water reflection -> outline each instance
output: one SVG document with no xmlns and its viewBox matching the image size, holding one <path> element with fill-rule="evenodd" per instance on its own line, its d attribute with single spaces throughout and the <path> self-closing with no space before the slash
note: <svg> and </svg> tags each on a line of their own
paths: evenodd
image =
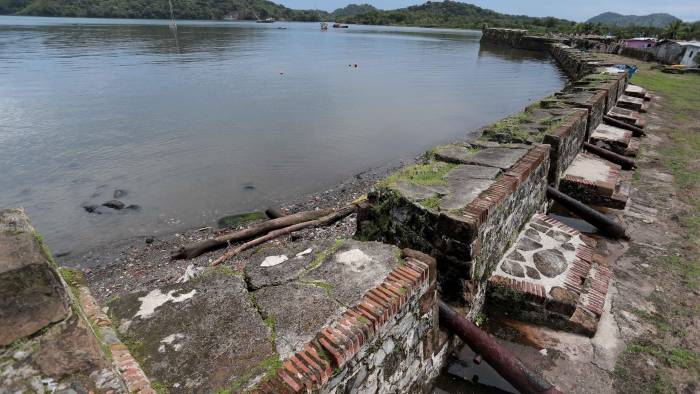
<svg viewBox="0 0 700 394">
<path fill-rule="evenodd" d="M 214 222 L 225 213 L 264 207 L 267 203 L 318 190 L 362 170 L 416 154 L 432 146 L 460 138 L 562 87 L 563 79 L 549 59 L 522 54 L 479 49 L 480 32 L 358 26 L 321 34 L 317 24 L 291 23 L 266 26 L 252 23 L 178 21 L 179 51 L 166 21 L 141 21 L 0 17 L 0 166 L 0 206 L 24 206 L 52 247 L 59 251 L 98 244 L 133 235 L 151 234 Z M 109 200 L 113 189 L 129 190 L 127 203 L 141 205 L 142 211 L 120 214 L 88 215 L 80 206 Z"/>
</svg>

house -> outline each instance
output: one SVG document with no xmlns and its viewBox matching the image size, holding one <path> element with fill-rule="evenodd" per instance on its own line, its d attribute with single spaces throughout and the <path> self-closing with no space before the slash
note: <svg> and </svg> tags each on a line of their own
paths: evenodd
<svg viewBox="0 0 700 394">
<path fill-rule="evenodd" d="M 677 43 L 682 46 L 685 50 L 682 58 L 680 64 L 690 67 L 699 67 L 700 65 L 698 61 L 699 57 L 696 55 L 700 54 L 700 41 L 678 41 Z"/>
<path fill-rule="evenodd" d="M 621 45 L 625 47 L 636 48 L 636 49 L 649 48 L 655 46 L 657 41 L 655 38 L 643 37 L 638 37 L 636 38 L 626 39 L 622 39 L 620 42 Z"/>
<path fill-rule="evenodd" d="M 654 47 L 648 49 L 648 51 L 652 52 L 659 61 L 666 64 L 682 64 L 691 67 L 697 67 L 698 63 L 694 61 L 697 54 L 700 50 L 700 41 L 684 41 L 662 40 Z"/>
</svg>

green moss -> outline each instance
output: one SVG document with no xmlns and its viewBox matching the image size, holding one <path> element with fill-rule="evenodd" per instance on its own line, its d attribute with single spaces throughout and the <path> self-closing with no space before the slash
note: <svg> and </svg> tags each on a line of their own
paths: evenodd
<svg viewBox="0 0 700 394">
<path fill-rule="evenodd" d="M 279 355 L 275 354 L 264 360 L 237 379 L 233 381 L 229 387 L 217 389 L 216 393 L 221 394 L 227 394 L 235 392 L 240 392 L 241 388 L 245 388 L 253 379 L 263 374 L 261 381 L 262 381 L 273 376 L 282 365 Z"/>
<path fill-rule="evenodd" d="M 370 324 L 370 322 L 366 317 L 362 316 L 358 316 L 357 319 L 358 322 L 364 325 L 366 325 Z"/>
<path fill-rule="evenodd" d="M 314 269 L 317 268 L 327 260 L 327 258 L 333 254 L 343 245 L 344 241 L 341 239 L 337 239 L 332 246 L 324 250 L 320 251 L 316 253 L 313 260 L 309 264 L 306 268 L 307 272 Z"/>
<path fill-rule="evenodd" d="M 446 181 L 444 177 L 447 173 L 456 166 L 456 164 L 434 161 L 427 163 L 414 165 L 403 168 L 379 182 L 377 186 L 381 188 L 391 188 L 399 181 L 403 180 L 412 182 L 419 185 L 429 186 L 436 185 L 446 185 Z"/>
<path fill-rule="evenodd" d="M 696 261 L 692 261 L 681 256 L 675 256 L 671 255 L 666 258 L 666 262 L 668 266 L 680 275 L 684 284 L 691 290 L 697 289 L 700 281 L 700 264 Z"/>
<path fill-rule="evenodd" d="M 151 384 L 151 386 L 156 393 L 161 394 L 167 394 L 168 392 L 167 387 L 162 383 L 158 381 L 152 381 Z"/>
<path fill-rule="evenodd" d="M 266 219 L 267 217 L 264 212 L 259 212 L 251 212 L 233 215 L 226 216 L 218 220 L 219 227 L 235 227 L 252 222 L 258 220 Z"/>
<path fill-rule="evenodd" d="M 61 275 L 68 285 L 72 287 L 78 287 L 84 285 L 85 281 L 83 272 L 79 270 L 71 268 L 65 267 L 60 267 L 59 271 Z"/>
<path fill-rule="evenodd" d="M 440 197 L 437 196 L 426 199 L 420 200 L 417 202 L 424 207 L 428 209 L 434 210 L 438 210 L 439 208 Z"/>
<path fill-rule="evenodd" d="M 329 293 L 333 290 L 333 285 L 325 281 L 319 280 L 301 280 L 300 282 L 307 285 L 318 287 L 324 290 Z"/>
</svg>

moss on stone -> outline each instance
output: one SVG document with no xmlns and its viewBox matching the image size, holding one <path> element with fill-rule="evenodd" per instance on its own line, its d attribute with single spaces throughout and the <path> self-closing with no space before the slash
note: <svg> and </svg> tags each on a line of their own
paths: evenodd
<svg viewBox="0 0 700 394">
<path fill-rule="evenodd" d="M 438 210 L 439 203 L 440 201 L 440 197 L 436 196 L 426 199 L 425 199 L 418 201 L 419 204 L 428 209 L 434 210 Z"/>
<path fill-rule="evenodd" d="M 405 167 L 379 182 L 377 185 L 380 188 L 391 188 L 399 181 L 403 180 L 412 182 L 416 184 L 425 186 L 446 185 L 447 183 L 444 177 L 448 172 L 456 166 L 456 164 L 433 161 L 428 162 Z"/>
<path fill-rule="evenodd" d="M 343 239 L 337 239 L 332 246 L 324 250 L 320 251 L 316 253 L 313 260 L 309 264 L 306 268 L 307 271 L 309 271 L 319 267 L 324 262 L 325 262 L 327 258 L 336 252 L 343 244 Z"/>
</svg>

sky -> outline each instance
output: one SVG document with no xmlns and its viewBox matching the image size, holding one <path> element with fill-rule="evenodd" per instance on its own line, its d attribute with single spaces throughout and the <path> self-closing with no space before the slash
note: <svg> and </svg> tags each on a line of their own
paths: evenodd
<svg viewBox="0 0 700 394">
<path fill-rule="evenodd" d="M 613 2 L 609 0 L 485 0 L 459 0 L 503 13 L 536 16 L 552 16 L 577 21 L 584 21 L 603 12 L 609 11 L 624 14 L 643 15 L 663 12 L 671 14 L 687 21 L 693 21 L 700 20 L 700 0 L 669 0 L 665 1 L 653 0 L 641 0 Z M 382 9 L 394 9 L 416 4 L 421 4 L 428 0 L 285 0 L 272 0 L 292 8 L 303 9 L 312 9 L 316 8 L 331 11 L 351 3 L 368 3 Z"/>
</svg>

